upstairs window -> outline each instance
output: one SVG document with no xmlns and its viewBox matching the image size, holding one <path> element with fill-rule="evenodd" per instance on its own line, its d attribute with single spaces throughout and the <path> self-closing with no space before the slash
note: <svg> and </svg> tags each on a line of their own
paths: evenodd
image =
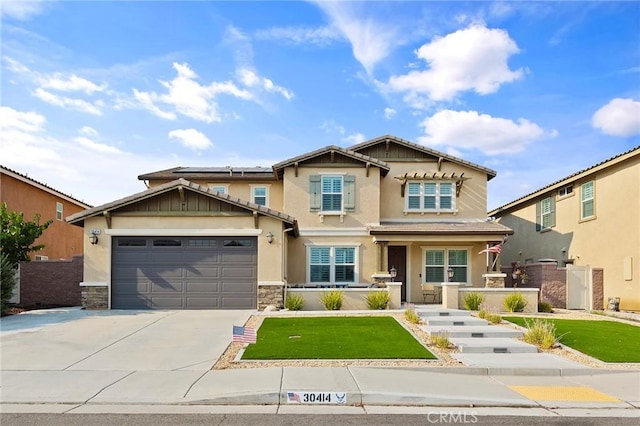
<svg viewBox="0 0 640 426">
<path fill-rule="evenodd" d="M 268 188 L 264 186 L 252 186 L 252 197 L 253 203 L 263 206 L 268 206 Z"/>
<path fill-rule="evenodd" d="M 595 182 L 591 181 L 586 183 L 581 186 L 581 219 L 586 219 L 591 218 L 595 216 L 595 198 L 594 183 Z"/>
<path fill-rule="evenodd" d="M 62 221 L 63 219 L 63 204 L 59 202 L 56 202 L 56 218 L 58 221 Z"/>
<path fill-rule="evenodd" d="M 450 212 L 455 210 L 455 201 L 454 184 L 451 182 L 409 182 L 407 187 L 406 206 L 406 211 L 440 212 L 441 211 Z"/>
<path fill-rule="evenodd" d="M 558 197 L 562 198 L 570 195 L 573 194 L 573 185 L 568 185 L 558 190 Z"/>
<path fill-rule="evenodd" d="M 209 188 L 214 191 L 218 192 L 221 194 L 227 194 L 228 192 L 228 185 L 213 184 L 209 184 Z"/>
<path fill-rule="evenodd" d="M 351 212 L 355 211 L 355 176 L 351 175 L 343 175 L 327 174 L 325 175 L 310 175 L 310 182 L 309 192 L 310 202 L 310 211 L 316 211 L 323 214 L 328 213 L 338 213 Z"/>
<path fill-rule="evenodd" d="M 543 199 L 536 204 L 536 230 L 541 231 L 549 229 L 555 226 L 555 198 L 552 196 Z"/>
</svg>

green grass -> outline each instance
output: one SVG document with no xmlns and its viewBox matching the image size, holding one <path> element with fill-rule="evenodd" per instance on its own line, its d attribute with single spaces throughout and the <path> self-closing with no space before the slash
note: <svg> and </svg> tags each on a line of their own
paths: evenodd
<svg viewBox="0 0 640 426">
<path fill-rule="evenodd" d="M 287 318 L 265 318 L 258 331 L 257 343 L 249 345 L 242 356 L 243 360 L 323 359 L 435 359 L 436 357 L 423 346 L 392 317 L 379 317 L 365 316 L 363 317 L 309 317 Z"/>
<path fill-rule="evenodd" d="M 543 319 L 555 324 L 557 335 L 562 336 L 560 340 L 561 343 L 585 354 L 605 362 L 640 362 L 640 327 L 628 324 L 612 321 L 553 319 Z M 532 318 L 520 317 L 503 317 L 506 321 L 525 327 L 525 319 L 532 320 Z"/>
</svg>

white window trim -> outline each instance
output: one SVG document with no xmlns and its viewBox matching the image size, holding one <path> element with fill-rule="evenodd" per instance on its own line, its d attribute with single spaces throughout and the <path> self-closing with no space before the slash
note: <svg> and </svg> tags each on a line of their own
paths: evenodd
<svg viewBox="0 0 640 426">
<path fill-rule="evenodd" d="M 560 199 L 564 199 L 570 197 L 575 196 L 575 189 L 576 189 L 574 184 L 569 184 L 562 187 L 557 190 L 557 198 Z M 561 194 L 560 192 L 564 190 L 565 192 L 568 188 L 572 188 L 572 191 L 569 193 Z"/>
<path fill-rule="evenodd" d="M 457 213 L 457 204 L 456 185 L 454 181 L 426 180 L 428 181 L 407 181 L 405 189 L 405 199 L 404 214 L 413 213 Z M 436 209 L 430 209 L 424 208 L 424 199 L 425 195 L 424 190 L 426 183 L 436 183 Z M 451 209 L 443 209 L 439 208 L 441 195 L 440 190 L 440 184 L 445 183 L 451 184 L 452 188 L 451 198 L 452 202 L 452 206 Z M 414 209 L 409 207 L 409 185 L 413 183 L 420 185 L 420 190 L 419 199 L 421 208 Z"/>
<path fill-rule="evenodd" d="M 421 283 L 425 285 L 442 284 L 439 282 L 426 282 L 426 251 L 441 250 L 445 251 L 444 262 L 445 260 L 444 269 L 444 277 L 445 281 L 448 279 L 447 274 L 447 270 L 449 266 L 448 259 L 448 250 L 467 250 L 467 281 L 463 284 L 468 285 L 472 285 L 471 279 L 472 273 L 471 251 L 472 247 L 468 246 L 421 246 L 422 255 L 421 262 Z"/>
<path fill-rule="evenodd" d="M 595 180 L 590 180 L 580 185 L 580 199 L 581 197 L 580 206 L 580 220 L 585 221 L 593 219 L 596 217 L 595 195 L 596 189 Z M 583 216 L 584 209 L 583 209 L 585 201 L 593 201 L 593 214 L 589 216 Z M 591 183 L 592 187 L 592 197 L 586 200 L 583 198 L 583 194 L 584 186 Z"/>
<path fill-rule="evenodd" d="M 339 284 L 346 285 L 359 283 L 359 262 L 360 264 L 359 254 L 360 244 L 356 244 L 338 243 L 334 244 L 330 243 L 305 243 L 306 249 L 306 282 L 310 284 L 325 285 L 330 285 Z M 311 267 L 310 263 L 311 255 L 310 256 L 311 248 L 330 248 L 330 282 L 312 282 L 310 277 L 311 273 Z M 354 248 L 354 282 L 335 282 L 335 248 Z"/>
<path fill-rule="evenodd" d="M 209 189 L 214 190 L 214 187 L 217 187 L 224 188 L 224 192 L 223 193 L 227 195 L 229 194 L 229 184 L 210 183 L 207 184 L 207 185 Z"/>
<path fill-rule="evenodd" d="M 552 203 L 551 197 L 543 198 L 540 202 L 540 230 L 543 231 L 548 230 L 552 228 L 552 226 L 545 226 L 545 223 L 544 218 L 548 216 L 549 217 L 551 217 L 554 213 L 554 212 L 551 207 Z M 546 200 L 548 200 L 549 204 L 549 211 L 545 213 L 543 209 L 544 204 L 542 203 Z"/>
<path fill-rule="evenodd" d="M 251 200 L 255 205 L 255 195 L 254 190 L 257 188 L 265 188 L 265 203 L 264 207 L 269 207 L 270 205 L 270 184 L 251 184 L 250 187 L 250 192 Z"/>
<path fill-rule="evenodd" d="M 58 221 L 62 221 L 64 218 L 64 207 L 63 203 L 59 202 L 56 202 L 56 218 Z M 59 209 L 57 208 L 60 207 Z M 58 216 L 59 213 L 59 218 Z"/>
<path fill-rule="evenodd" d="M 320 215 L 340 215 L 342 221 L 342 217 L 345 213 L 344 208 L 344 178 L 345 174 L 321 174 L 320 189 Z M 323 204 L 325 192 L 323 190 L 323 179 L 326 177 L 335 177 L 340 178 L 341 182 L 341 190 L 340 194 L 341 198 L 341 210 L 323 210 Z M 331 194 L 336 195 L 337 193 L 330 192 L 326 194 Z M 320 220 L 323 220 L 322 216 Z"/>
</svg>

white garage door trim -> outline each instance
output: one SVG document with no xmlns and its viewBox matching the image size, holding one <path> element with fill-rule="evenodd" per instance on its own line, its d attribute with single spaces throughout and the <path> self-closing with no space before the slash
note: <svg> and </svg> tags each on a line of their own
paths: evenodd
<svg viewBox="0 0 640 426">
<path fill-rule="evenodd" d="M 134 229 L 121 229 L 113 228 L 111 229 L 105 229 L 104 234 L 112 236 L 157 236 L 161 232 L 162 236 L 174 237 L 178 237 L 182 236 L 186 237 L 193 236 L 218 236 L 222 237 L 229 236 L 257 236 L 263 233 L 262 229 L 163 229 L 148 229 L 144 228 Z"/>
</svg>

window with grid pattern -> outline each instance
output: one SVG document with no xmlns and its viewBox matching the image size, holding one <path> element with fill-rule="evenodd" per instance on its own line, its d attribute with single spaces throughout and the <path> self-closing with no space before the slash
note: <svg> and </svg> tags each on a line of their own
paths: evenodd
<svg viewBox="0 0 640 426">
<path fill-rule="evenodd" d="M 595 182 L 591 181 L 586 183 L 581 186 L 581 218 L 584 219 L 593 217 L 595 214 L 595 202 L 594 183 Z"/>
<path fill-rule="evenodd" d="M 308 266 L 309 270 L 309 282 L 314 283 L 356 283 L 356 247 L 310 247 L 308 251 L 308 256 L 309 262 Z"/>
<path fill-rule="evenodd" d="M 343 187 L 343 176 L 322 176 L 322 182 L 321 186 L 322 196 L 322 212 L 338 212 L 342 211 Z"/>
<path fill-rule="evenodd" d="M 455 195 L 453 182 L 410 182 L 407 184 L 406 205 L 406 211 L 426 211 L 430 212 L 451 211 L 455 211 Z"/>
</svg>

